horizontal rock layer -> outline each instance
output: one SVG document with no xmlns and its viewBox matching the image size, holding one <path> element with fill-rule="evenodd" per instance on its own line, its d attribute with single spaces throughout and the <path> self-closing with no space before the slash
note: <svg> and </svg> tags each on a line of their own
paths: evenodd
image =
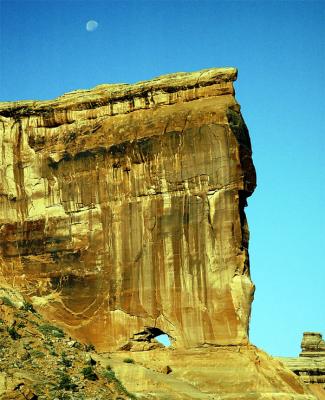
<svg viewBox="0 0 325 400">
<path fill-rule="evenodd" d="M 302 351 L 299 357 L 293 358 L 280 357 L 278 358 L 283 364 L 297 375 L 298 375 L 303 382 L 307 384 L 312 393 L 316 395 L 319 400 L 325 400 L 325 343 L 322 339 L 321 333 L 313 332 L 304 332 L 301 347 Z"/>
<path fill-rule="evenodd" d="M 325 342 L 322 338 L 322 337 L 321 333 L 315 332 L 304 332 L 303 337 L 301 344 L 301 348 L 302 350 L 300 354 L 300 357 L 324 357 L 325 359 Z"/>
<path fill-rule="evenodd" d="M 210 345 L 242 344 L 247 342 L 248 325 L 254 288 L 250 278 L 248 252 L 248 230 L 244 210 L 246 199 L 255 189 L 255 175 L 248 132 L 234 96 L 233 82 L 236 78 L 236 69 L 228 68 L 170 75 L 133 85 L 102 85 L 93 89 L 69 93 L 53 101 L 2 103 L 0 107 L 0 215 L 1 271 L 3 276 L 32 299 L 48 316 L 80 339 L 93 343 L 101 350 L 119 348 L 146 328 L 155 328 L 170 335 L 176 348 Z"/>
</svg>

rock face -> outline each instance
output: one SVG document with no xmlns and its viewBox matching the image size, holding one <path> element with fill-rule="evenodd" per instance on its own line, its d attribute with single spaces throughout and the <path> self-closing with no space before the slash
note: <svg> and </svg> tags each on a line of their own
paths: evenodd
<svg viewBox="0 0 325 400">
<path fill-rule="evenodd" d="M 191 400 L 195 399 L 206 400 L 316 400 L 296 375 L 289 370 L 284 368 L 282 364 L 254 346 L 226 346 L 167 351 L 156 350 L 130 353 L 135 363 L 129 364 L 118 362 L 128 355 L 124 352 L 119 352 L 112 354 L 110 359 L 106 361 L 103 357 L 99 359 L 102 365 L 109 362 L 116 372 L 117 376 L 124 384 L 127 390 L 135 394 L 137 398 L 155 400 Z M 167 366 L 172 370 L 167 376 L 166 371 Z"/>
<path fill-rule="evenodd" d="M 319 400 L 325 400 L 325 343 L 322 339 L 321 333 L 311 332 L 304 332 L 301 344 L 302 353 L 296 358 L 279 358 L 283 363 L 287 367 L 297 375 L 298 375 L 303 382 L 308 385 L 312 392 L 316 395 Z"/>
<path fill-rule="evenodd" d="M 118 349 L 145 332 L 168 333 L 177 349 L 206 345 L 235 345 L 247 343 L 249 317 L 254 288 L 250 278 L 248 251 L 248 230 L 244 210 L 246 199 L 255 189 L 255 172 L 251 157 L 250 138 L 234 95 L 233 83 L 237 72 L 231 68 L 168 75 L 153 80 L 132 85 L 102 85 L 90 90 L 71 92 L 53 101 L 1 103 L 0 108 L 0 163 L 0 229 L 1 272 L 5 279 L 31 298 L 35 306 L 43 307 L 43 313 L 81 340 L 94 343 L 99 350 Z"/>
<path fill-rule="evenodd" d="M 93 363 L 114 366 L 114 381 L 110 368 L 106 374 L 107 383 L 121 389 L 118 378 L 124 383 L 124 397 L 133 398 L 127 391 L 132 391 L 142 399 L 153 400 L 197 399 L 210 400 L 316 400 L 297 376 L 278 362 L 248 343 L 248 326 L 254 289 L 249 272 L 248 243 L 249 236 L 244 210 L 246 199 L 255 189 L 255 175 L 248 132 L 234 96 L 233 82 L 236 78 L 236 69 L 208 69 L 190 74 L 175 74 L 132 85 L 103 85 L 88 91 L 75 91 L 52 101 L 4 103 L 0 105 L 1 139 L 0 192 L 0 286 L 25 293 L 39 312 L 80 341 L 95 344 L 98 350 L 120 350 L 107 356 L 97 354 Z M 165 332 L 173 341 L 172 349 L 162 347 L 155 338 Z M 57 364 L 53 351 L 43 364 L 47 376 Z M 9 392 L 9 397 L 19 389 L 29 388 L 28 377 Z M 34 328 L 25 332 L 33 338 L 37 321 L 32 318 Z M 10 334 L 3 331 L 8 344 Z M 67 339 L 67 346 L 77 341 Z"/>
<path fill-rule="evenodd" d="M 304 332 L 303 337 L 301 344 L 302 353 L 301 351 L 300 356 L 301 357 L 325 357 L 325 342 L 322 338 L 322 337 L 321 333 L 313 332 Z"/>
</svg>

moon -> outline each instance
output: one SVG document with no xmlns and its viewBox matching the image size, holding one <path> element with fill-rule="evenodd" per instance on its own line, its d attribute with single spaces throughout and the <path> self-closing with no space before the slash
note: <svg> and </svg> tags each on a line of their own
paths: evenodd
<svg viewBox="0 0 325 400">
<path fill-rule="evenodd" d="M 91 32 L 97 29 L 98 26 L 98 22 L 94 20 L 89 20 L 86 24 L 86 30 L 89 32 Z"/>
</svg>

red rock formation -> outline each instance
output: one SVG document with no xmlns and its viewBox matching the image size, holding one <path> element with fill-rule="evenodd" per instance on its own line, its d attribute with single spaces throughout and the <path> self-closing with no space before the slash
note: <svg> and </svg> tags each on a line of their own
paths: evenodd
<svg viewBox="0 0 325 400">
<path fill-rule="evenodd" d="M 255 175 L 248 132 L 234 97 L 233 83 L 237 70 L 229 68 L 206 70 L 189 74 L 175 74 L 132 85 L 103 85 L 91 90 L 69 93 L 53 101 L 5 103 L 1 104 L 1 251 L 3 275 L 30 295 L 36 303 L 45 305 L 47 316 L 61 323 L 78 337 L 93 342 L 101 349 L 118 348 L 146 327 L 156 327 L 170 335 L 177 347 L 190 347 L 206 344 L 246 344 L 253 288 L 249 273 L 248 248 L 248 231 L 244 210 L 246 199 L 255 188 Z"/>
<path fill-rule="evenodd" d="M 169 75 L 133 85 L 103 85 L 88 91 L 75 91 L 52 101 L 4 103 L 0 105 L 1 136 L 0 197 L 1 280 L 30 296 L 35 306 L 54 323 L 60 325 L 80 340 L 94 343 L 99 350 L 124 349 L 112 355 L 110 359 L 127 388 L 148 399 L 291 400 L 315 400 L 295 375 L 261 351 L 248 344 L 248 327 L 254 288 L 249 273 L 248 242 L 249 236 L 244 210 L 246 199 L 255 189 L 255 172 L 251 157 L 250 138 L 234 95 L 233 82 L 236 78 L 236 69 L 227 68 Z M 173 340 L 174 350 L 160 349 L 153 337 L 165 331 Z M 124 364 L 119 358 L 131 353 L 137 363 Z"/>
</svg>

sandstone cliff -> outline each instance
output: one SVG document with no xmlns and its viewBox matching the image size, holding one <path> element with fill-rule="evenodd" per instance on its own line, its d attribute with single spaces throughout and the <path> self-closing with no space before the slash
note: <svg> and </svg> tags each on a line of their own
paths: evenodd
<svg viewBox="0 0 325 400">
<path fill-rule="evenodd" d="M 230 400 L 315 400 L 299 378 L 280 363 L 248 343 L 248 327 L 254 288 L 250 278 L 248 251 L 249 235 L 244 210 L 246 199 L 255 189 L 255 175 L 248 132 L 234 96 L 235 68 L 205 70 L 189 74 L 179 73 L 132 85 L 102 85 L 90 90 L 72 92 L 52 101 L 29 101 L 0 104 L 0 268 L 0 281 L 27 296 L 39 312 L 83 343 L 93 342 L 100 351 L 119 350 L 115 353 L 96 355 L 98 363 L 112 365 L 124 385 L 122 393 L 134 392 L 138 399 L 174 400 L 179 399 Z M 172 338 L 172 347 L 161 349 L 154 337 L 164 332 Z M 46 355 L 49 367 L 58 362 Z"/>
<path fill-rule="evenodd" d="M 43 305 L 47 315 L 81 339 L 92 341 L 100 349 L 119 348 L 148 328 L 154 333 L 165 332 L 173 339 L 175 347 L 190 347 L 207 344 L 246 344 L 253 288 L 249 273 L 248 248 L 248 231 L 244 210 L 246 199 L 255 188 L 255 173 L 251 158 L 250 138 L 234 95 L 233 82 L 236 78 L 236 70 L 232 68 L 206 70 L 189 74 L 173 74 L 133 85 L 102 85 L 93 89 L 69 93 L 53 101 L 4 103 L 0 105 L 1 125 L 0 214 L 1 272 L 6 279 L 31 297 L 35 304 Z"/>
</svg>

